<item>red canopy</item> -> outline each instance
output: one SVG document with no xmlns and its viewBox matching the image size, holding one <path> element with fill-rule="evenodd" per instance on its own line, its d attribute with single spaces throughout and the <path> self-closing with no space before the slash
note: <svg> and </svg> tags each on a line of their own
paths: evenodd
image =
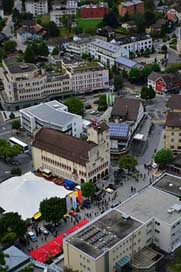
<svg viewBox="0 0 181 272">
<path fill-rule="evenodd" d="M 74 232 L 85 225 L 89 222 L 86 218 L 85 220 L 83 220 L 79 223 L 74 226 L 58 236 L 56 238 L 39 248 L 30 252 L 30 256 L 34 259 L 42 263 L 46 263 L 50 257 L 54 257 L 63 252 L 63 241 L 64 237 Z"/>
</svg>

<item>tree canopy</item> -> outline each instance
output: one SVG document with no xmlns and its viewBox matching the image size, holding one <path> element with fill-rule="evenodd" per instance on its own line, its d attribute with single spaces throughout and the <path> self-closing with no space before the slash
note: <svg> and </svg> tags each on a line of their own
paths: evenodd
<svg viewBox="0 0 181 272">
<path fill-rule="evenodd" d="M 66 202 L 64 198 L 53 197 L 53 198 L 48 199 L 44 199 L 40 204 L 40 210 L 42 217 L 42 219 L 46 221 L 47 222 L 58 223 L 63 217 L 66 213 L 67 212 L 66 207 Z"/>
<path fill-rule="evenodd" d="M 10 212 L 3 215 L 0 219 L 0 234 L 1 232 L 0 242 L 4 243 L 5 244 L 10 245 L 15 242 L 16 239 L 23 236 L 26 232 L 26 226 L 25 221 L 22 220 L 21 216 L 17 213 Z"/>
<path fill-rule="evenodd" d="M 89 198 L 93 196 L 96 190 L 96 188 L 94 184 L 90 182 L 85 182 L 87 183 L 82 183 L 81 186 L 81 190 L 84 197 Z"/>
<path fill-rule="evenodd" d="M 68 107 L 69 112 L 83 116 L 84 114 L 84 105 L 82 101 L 77 97 L 71 97 L 67 99 L 66 99 L 64 104 Z"/>
<path fill-rule="evenodd" d="M 21 146 L 20 148 L 18 145 L 12 145 L 9 143 L 4 139 L 0 139 L 0 157 L 1 155 L 4 159 L 11 158 L 12 158 L 22 152 Z"/>
<path fill-rule="evenodd" d="M 98 110 L 101 111 L 105 111 L 107 108 L 108 107 L 107 102 L 106 95 L 101 95 L 99 98 L 98 106 Z"/>
<path fill-rule="evenodd" d="M 160 168 L 163 169 L 165 168 L 167 164 L 171 163 L 173 160 L 173 155 L 171 150 L 169 149 L 162 149 L 160 150 L 156 153 L 156 154 L 154 159 L 157 164 L 159 164 Z"/>
<path fill-rule="evenodd" d="M 13 122 L 12 120 L 11 126 L 12 124 L 12 129 L 16 129 L 16 130 L 20 129 L 21 125 L 20 120 L 14 120 Z"/>
<path fill-rule="evenodd" d="M 5 14 L 9 14 L 7 15 L 11 14 L 14 4 L 14 0 L 3 0 L 2 3 L 3 9 Z"/>
<path fill-rule="evenodd" d="M 145 100 L 149 100 L 153 99 L 156 95 L 156 93 L 152 87 L 153 86 L 146 87 L 148 86 L 144 86 L 143 88 L 142 86 L 141 93 L 141 98 Z"/>
<path fill-rule="evenodd" d="M 56 23 L 51 21 L 48 23 L 47 30 L 48 28 L 48 33 L 49 37 L 57 37 L 59 34 L 59 30 L 56 24 L 54 24 Z"/>
<path fill-rule="evenodd" d="M 121 89 L 123 86 L 123 79 L 121 74 L 119 73 L 120 74 L 116 74 L 114 77 L 114 85 L 116 91 L 117 89 L 117 91 Z"/>
<path fill-rule="evenodd" d="M 16 41 L 12 40 L 7 40 L 6 42 L 5 40 L 3 47 L 5 51 L 6 54 L 15 52 L 17 44 Z"/>
<path fill-rule="evenodd" d="M 46 43 L 43 41 L 35 41 L 30 45 L 28 45 L 26 49 L 24 54 L 24 58 L 25 62 L 32 63 L 34 63 L 37 58 L 40 57 L 47 57 L 49 53 L 48 47 Z"/>
<path fill-rule="evenodd" d="M 104 16 L 103 20 L 103 24 L 110 26 L 114 28 L 118 27 L 119 23 L 117 18 L 116 13 L 115 13 L 111 11 L 109 13 Z"/>
<path fill-rule="evenodd" d="M 135 157 L 129 154 L 125 154 L 127 155 L 123 155 L 120 157 L 119 164 L 120 168 L 127 169 L 128 171 L 132 170 L 136 167 L 137 163 L 137 161 Z"/>
</svg>

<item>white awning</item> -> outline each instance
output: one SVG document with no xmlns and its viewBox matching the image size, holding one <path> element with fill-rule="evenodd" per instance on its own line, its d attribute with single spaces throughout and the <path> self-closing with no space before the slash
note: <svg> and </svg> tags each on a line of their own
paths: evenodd
<svg viewBox="0 0 181 272">
<path fill-rule="evenodd" d="M 135 135 L 133 138 L 133 139 L 142 141 L 144 137 L 144 135 L 142 134 L 138 134 L 140 133 L 136 134 Z"/>
</svg>

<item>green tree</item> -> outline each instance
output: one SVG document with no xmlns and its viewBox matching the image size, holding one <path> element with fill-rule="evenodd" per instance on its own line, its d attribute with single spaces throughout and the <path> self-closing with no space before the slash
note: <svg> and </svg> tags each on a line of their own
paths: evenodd
<svg viewBox="0 0 181 272">
<path fill-rule="evenodd" d="M 157 164 L 159 164 L 160 168 L 163 169 L 165 168 L 167 164 L 170 164 L 173 160 L 173 155 L 171 150 L 169 149 L 162 149 L 160 150 L 156 153 L 156 154 L 154 159 Z"/>
<path fill-rule="evenodd" d="M 60 222 L 60 221 L 66 213 L 66 202 L 64 198 L 53 197 L 53 198 L 48 199 L 44 199 L 40 204 L 40 210 L 42 219 L 46 221 L 47 222 L 57 223 Z"/>
<path fill-rule="evenodd" d="M 35 52 L 33 51 L 32 46 L 28 45 L 24 53 L 24 58 L 25 62 L 30 63 L 34 63 L 36 58 Z"/>
<path fill-rule="evenodd" d="M 153 10 L 146 10 L 144 14 L 144 21 L 146 26 L 150 26 L 150 25 L 155 23 L 156 21 L 156 19 L 155 14 Z"/>
<path fill-rule="evenodd" d="M 17 213 L 10 212 L 3 215 L 0 219 L 0 234 L 1 232 L 0 241 L 2 242 L 6 242 L 9 240 L 10 243 L 10 239 L 14 240 L 16 234 L 16 239 L 22 237 L 26 232 L 27 228 L 25 223 L 26 222 L 22 220 L 21 216 Z"/>
<path fill-rule="evenodd" d="M 4 253 L 1 249 L 0 252 L 0 271 L 2 272 L 6 272 L 7 270 L 6 262 L 5 258 L 8 258 L 8 256 L 9 255 L 5 254 Z"/>
<path fill-rule="evenodd" d="M 98 110 L 101 111 L 105 111 L 107 108 L 108 107 L 107 102 L 106 95 L 101 95 L 99 98 L 98 106 Z"/>
<path fill-rule="evenodd" d="M 151 87 L 153 86 L 146 87 L 148 86 L 144 86 L 143 88 L 142 86 L 141 93 L 141 98 L 145 100 L 150 100 L 154 98 L 155 98 L 156 94 L 153 88 Z"/>
<path fill-rule="evenodd" d="M 57 26 L 54 22 L 50 21 L 47 27 L 48 31 L 49 38 L 50 37 L 57 37 L 59 34 L 59 30 Z"/>
<path fill-rule="evenodd" d="M 13 146 L 5 140 L 4 139 L 0 139 L 0 156 L 1 156 L 6 160 L 8 158 L 12 158 L 22 152 L 21 146 L 20 148 L 18 145 L 13 145 Z"/>
<path fill-rule="evenodd" d="M 14 176 L 21 176 L 22 171 L 21 170 L 21 169 L 17 167 L 18 168 L 12 168 L 11 171 L 11 175 Z"/>
<path fill-rule="evenodd" d="M 89 198 L 94 196 L 96 189 L 94 184 L 90 182 L 85 182 L 87 183 L 82 183 L 81 186 L 81 190 L 84 197 Z"/>
<path fill-rule="evenodd" d="M 142 73 L 141 73 L 140 69 L 136 68 L 132 68 L 129 72 L 129 79 L 131 83 L 139 83 L 140 82 L 142 77 Z"/>
<path fill-rule="evenodd" d="M 58 47 L 55 47 L 52 52 L 52 55 L 58 55 L 60 51 Z"/>
<path fill-rule="evenodd" d="M 11 123 L 12 129 L 18 130 L 19 128 L 20 130 L 21 125 L 20 120 L 15 120 Z"/>
<path fill-rule="evenodd" d="M 14 119 L 15 117 L 15 115 L 12 111 L 9 116 L 10 119 Z"/>
<path fill-rule="evenodd" d="M 7 40 L 9 41 L 5 41 L 3 46 L 6 53 L 9 54 L 7 53 L 11 53 L 15 52 L 17 44 L 16 41 L 12 40 Z"/>
<path fill-rule="evenodd" d="M 145 24 L 144 15 L 140 14 L 136 14 L 134 17 L 135 22 L 136 26 L 136 29 L 137 33 L 141 33 L 145 31 Z"/>
<path fill-rule="evenodd" d="M 45 56 L 46 58 L 49 54 L 49 52 L 47 44 L 43 41 L 38 45 L 39 49 L 39 55 L 41 56 Z"/>
<path fill-rule="evenodd" d="M 84 114 L 84 105 L 82 101 L 77 97 L 71 97 L 65 100 L 65 104 L 68 108 L 69 112 L 83 116 Z"/>
<path fill-rule="evenodd" d="M 23 268 L 22 272 L 33 272 L 34 270 L 33 265 L 29 265 L 27 266 L 24 268 Z"/>
<path fill-rule="evenodd" d="M 9 246 L 13 244 L 15 244 L 13 243 L 17 240 L 17 236 L 16 233 L 12 232 L 13 231 L 8 231 L 5 235 L 1 237 L 1 243 L 4 245 Z"/>
<path fill-rule="evenodd" d="M 125 154 L 127 155 L 122 155 L 119 160 L 119 167 L 125 169 L 129 170 L 127 171 L 129 172 L 130 170 L 134 170 L 137 164 L 137 161 L 135 157 L 129 154 Z"/>
<path fill-rule="evenodd" d="M 110 11 L 109 13 L 104 16 L 103 20 L 103 24 L 106 25 L 110 26 L 114 28 L 118 27 L 119 23 L 117 18 L 117 14 L 114 12 Z"/>
<path fill-rule="evenodd" d="M 11 14 L 14 4 L 14 0 L 3 0 L 2 3 L 3 9 L 5 14 L 9 15 L 10 14 Z"/>
<path fill-rule="evenodd" d="M 114 78 L 114 84 L 115 90 L 119 91 L 123 86 L 123 79 L 121 74 L 119 73 L 120 74 L 116 74 Z"/>
</svg>

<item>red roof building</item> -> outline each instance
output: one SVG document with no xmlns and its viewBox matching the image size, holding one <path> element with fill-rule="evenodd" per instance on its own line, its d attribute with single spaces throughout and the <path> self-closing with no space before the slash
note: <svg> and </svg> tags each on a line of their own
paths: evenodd
<svg viewBox="0 0 181 272">
<path fill-rule="evenodd" d="M 81 7 L 81 18 L 93 18 L 91 19 L 99 18 L 103 18 L 108 12 L 108 6 L 105 2 L 104 4 L 99 5 L 95 5 L 89 4 L 91 5 L 85 5 Z"/>
</svg>

